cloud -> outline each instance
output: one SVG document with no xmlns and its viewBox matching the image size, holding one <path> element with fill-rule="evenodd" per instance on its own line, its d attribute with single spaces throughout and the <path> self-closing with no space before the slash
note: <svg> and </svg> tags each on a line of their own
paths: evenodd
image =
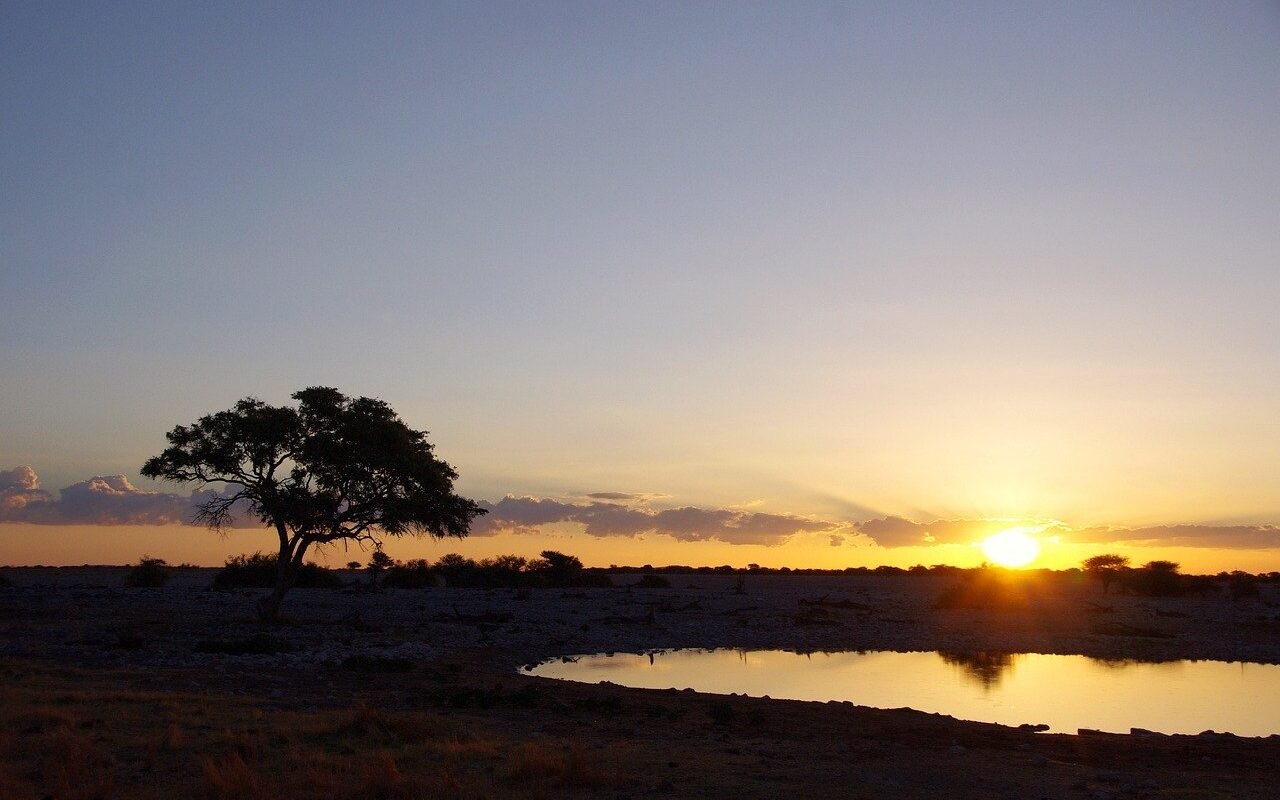
<svg viewBox="0 0 1280 800">
<path fill-rule="evenodd" d="M 661 493 L 634 493 L 605 491 L 585 494 L 585 497 L 592 500 L 610 501 L 614 501 L 626 503 L 631 502 L 645 503 L 655 499 L 658 499 L 669 496 Z"/>
<path fill-rule="evenodd" d="M 31 466 L 19 466 L 14 469 L 0 472 L 0 520 L 10 514 L 23 512 L 30 507 L 51 502 L 53 498 L 48 492 L 40 488 L 39 478 Z"/>
<path fill-rule="evenodd" d="M 1072 531 L 1064 535 L 1074 542 L 1107 544 L 1116 543 L 1178 547 L 1195 547 L 1245 549 L 1259 549 L 1280 548 L 1280 525 L 1239 525 L 1223 526 L 1182 524 L 1127 528 L 1095 527 Z"/>
<path fill-rule="evenodd" d="M 490 512 L 472 525 L 472 535 L 483 536 L 504 532 L 531 533 L 541 527 L 560 524 L 578 524 L 587 535 L 598 537 L 633 537 L 648 534 L 666 535 L 681 541 L 719 541 L 734 544 L 777 545 L 798 534 L 823 534 L 832 546 L 864 542 L 866 537 L 885 548 L 947 544 L 973 544 L 996 532 L 1030 523 L 1012 519 L 942 519 L 920 523 L 900 516 L 882 516 L 859 522 L 757 512 L 742 508 L 706 508 L 691 506 L 661 510 L 638 505 L 664 495 L 610 491 L 587 494 L 588 503 L 542 498 L 507 496 L 496 502 L 480 502 Z M 191 524 L 199 507 L 218 495 L 213 489 L 197 490 L 188 495 L 142 490 L 123 475 L 96 476 L 63 488 L 57 496 L 42 488 L 37 473 L 28 465 L 0 471 L 0 521 L 55 525 L 146 525 Z M 1139 527 L 1093 527 L 1074 529 L 1060 522 L 1036 523 L 1040 536 L 1054 535 L 1069 543 L 1082 544 L 1257 549 L 1280 548 L 1280 526 L 1272 524 L 1222 525 L 1177 524 Z M 257 528 L 263 523 L 243 510 L 233 515 L 232 527 Z"/>
<path fill-rule="evenodd" d="M 539 498 L 507 496 L 495 503 L 483 503 L 490 513 L 479 519 L 472 529 L 473 534 L 488 535 L 504 531 L 528 532 L 542 525 L 574 523 L 583 526 L 584 533 L 597 537 L 631 537 L 643 534 L 663 534 L 682 541 L 703 541 L 714 540 L 737 544 L 778 544 L 797 533 L 838 531 L 847 528 L 847 524 L 782 514 L 770 514 L 734 509 L 687 507 L 660 510 L 634 507 L 599 501 L 581 504 Z"/>
<path fill-rule="evenodd" d="M 1039 523 L 1031 527 L 1040 528 L 1039 535 L 1055 535 L 1070 543 L 1085 544 L 1129 544 L 1141 546 L 1190 547 L 1242 549 L 1259 549 L 1280 548 L 1280 525 L 1207 525 L 1185 524 L 1139 527 L 1135 528 L 1102 526 L 1074 529 L 1062 523 L 1053 522 L 1046 525 Z M 933 544 L 974 543 L 1002 530 L 1028 524 L 1017 520 L 957 519 L 918 523 L 900 517 L 888 516 L 857 524 L 857 529 L 885 547 L 916 546 Z"/>
<path fill-rule="evenodd" d="M 930 522 L 920 523 L 896 516 L 887 516 L 860 523 L 856 526 L 858 531 L 870 537 L 883 547 L 918 546 L 934 544 L 968 544 L 983 539 L 992 534 L 1019 525 L 1018 521 L 1005 519 L 989 520 L 985 519 L 975 520 L 960 519 L 952 520 L 937 520 Z"/>
<path fill-rule="evenodd" d="M 213 498 L 217 494 L 210 490 L 196 491 L 187 496 L 169 493 L 148 491 L 138 488 L 124 475 L 96 476 L 64 488 L 56 499 L 48 492 L 40 488 L 38 476 L 32 468 L 25 466 L 0 473 L 0 522 L 19 522 L 56 525 L 146 525 L 191 524 L 199 505 Z M 260 527 L 260 523 L 246 515 L 240 515 L 236 526 Z"/>
</svg>

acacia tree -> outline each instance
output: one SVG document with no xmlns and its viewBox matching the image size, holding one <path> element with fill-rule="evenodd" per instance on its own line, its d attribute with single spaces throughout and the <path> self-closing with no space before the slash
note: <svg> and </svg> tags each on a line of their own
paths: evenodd
<svg viewBox="0 0 1280 800">
<path fill-rule="evenodd" d="M 1130 560 L 1126 557 L 1116 554 L 1103 554 L 1087 558 L 1083 563 L 1084 571 L 1099 580 L 1102 586 L 1104 594 L 1108 593 L 1109 587 L 1123 572 Z"/>
<path fill-rule="evenodd" d="M 276 583 L 270 595 L 258 601 L 258 616 L 263 621 L 275 620 L 283 597 L 294 584 L 309 547 L 337 542 L 369 542 L 379 547 L 382 536 L 466 537 L 471 520 L 486 512 L 474 502 L 452 493 L 457 473 L 435 455 L 425 433 L 408 427 L 385 402 L 365 397 L 350 398 L 330 387 L 310 387 L 292 395 L 298 407 L 272 406 L 252 397 L 237 402 L 233 408 L 202 417 L 190 426 L 179 425 L 166 435 L 171 446 L 147 461 L 140 472 L 148 478 L 226 487 L 199 505 L 195 521 L 222 532 L 238 513 L 247 512 L 276 531 L 279 541 Z"/>
</svg>

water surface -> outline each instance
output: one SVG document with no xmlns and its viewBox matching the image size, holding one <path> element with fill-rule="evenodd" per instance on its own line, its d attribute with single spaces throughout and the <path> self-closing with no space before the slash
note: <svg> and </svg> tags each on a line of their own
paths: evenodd
<svg viewBox="0 0 1280 800">
<path fill-rule="evenodd" d="M 1168 733 L 1198 733 L 1206 730 L 1227 731 L 1244 736 L 1266 736 L 1280 731 L 1280 666 L 1221 661 L 1177 661 L 1157 663 L 1100 660 L 1079 656 L 992 653 L 876 652 L 802 653 L 721 649 L 660 651 L 647 654 L 603 654 L 551 660 L 524 670 L 527 674 L 591 683 L 605 680 L 628 687 L 693 689 L 700 692 L 820 701 L 841 700 L 878 708 L 907 707 L 966 719 L 1011 725 L 1047 723 L 1050 731 L 1075 733 L 1079 727 L 1126 733 L 1133 727 Z"/>
</svg>

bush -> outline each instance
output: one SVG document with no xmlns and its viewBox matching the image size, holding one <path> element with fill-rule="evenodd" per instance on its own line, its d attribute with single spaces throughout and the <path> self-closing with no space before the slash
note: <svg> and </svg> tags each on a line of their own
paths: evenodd
<svg viewBox="0 0 1280 800">
<path fill-rule="evenodd" d="M 1002 569 L 982 567 L 963 574 L 956 583 L 944 589 L 934 604 L 934 609 L 991 609 L 996 610 L 1020 608 L 1027 604 L 1026 588 L 1016 575 L 1012 575 Z"/>
<path fill-rule="evenodd" d="M 1175 596 L 1183 593 L 1184 576 L 1179 575 L 1179 563 L 1158 560 L 1149 562 L 1139 569 L 1129 571 L 1126 580 L 1127 588 L 1135 594 L 1145 596 Z"/>
<path fill-rule="evenodd" d="M 1256 577 L 1243 571 L 1234 571 L 1227 577 L 1227 586 L 1228 596 L 1233 600 L 1252 598 L 1257 598 L 1260 594 Z"/>
<path fill-rule="evenodd" d="M 366 569 L 370 577 L 370 585 L 375 588 L 378 586 L 378 577 L 395 563 L 391 557 L 389 556 L 379 546 L 371 555 Z"/>
<path fill-rule="evenodd" d="M 649 589 L 661 589 L 670 588 L 671 584 L 669 580 L 662 576 L 654 574 L 644 574 L 639 581 L 631 585 L 636 588 Z"/>
<path fill-rule="evenodd" d="M 443 585 L 445 579 L 431 568 L 429 562 L 424 559 L 418 559 L 396 564 L 387 570 L 381 581 L 382 586 L 387 588 L 418 589 Z"/>
<path fill-rule="evenodd" d="M 144 555 L 137 564 L 132 566 L 125 578 L 125 586 L 133 588 L 154 588 L 163 586 L 172 575 L 164 559 L 154 558 Z"/>
<path fill-rule="evenodd" d="M 543 551 L 540 558 L 532 560 L 513 555 L 503 555 L 477 562 L 455 553 L 443 555 L 429 571 L 443 578 L 447 586 L 470 588 L 515 588 L 546 587 L 560 588 L 607 587 L 613 585 L 606 574 L 587 572 L 578 558 L 553 551 Z"/>
<path fill-rule="evenodd" d="M 216 575 L 213 582 L 215 587 L 224 588 L 274 588 L 277 575 L 277 557 L 258 552 L 251 555 L 240 555 L 231 557 L 226 560 L 223 570 Z M 302 565 L 294 586 L 300 588 L 337 588 L 343 585 L 342 578 L 332 571 L 313 563 Z"/>
<path fill-rule="evenodd" d="M 576 557 L 551 550 L 541 551 L 540 558 L 530 563 L 527 568 L 539 577 L 542 585 L 559 588 L 607 587 L 613 585 L 606 574 L 586 572 L 581 561 Z"/>
</svg>

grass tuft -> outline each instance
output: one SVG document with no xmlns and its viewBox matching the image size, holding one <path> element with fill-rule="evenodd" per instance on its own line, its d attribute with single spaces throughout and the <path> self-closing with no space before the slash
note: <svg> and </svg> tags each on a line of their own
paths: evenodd
<svg viewBox="0 0 1280 800">
<path fill-rule="evenodd" d="M 258 773 L 239 752 L 231 752 L 219 759 L 207 758 L 201 759 L 202 773 L 206 797 L 210 800 L 257 800 L 265 795 L 264 783 Z"/>
</svg>

